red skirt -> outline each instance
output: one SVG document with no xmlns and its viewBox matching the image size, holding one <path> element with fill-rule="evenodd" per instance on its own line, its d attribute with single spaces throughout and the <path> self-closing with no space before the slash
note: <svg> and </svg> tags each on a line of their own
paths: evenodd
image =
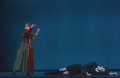
<svg viewBox="0 0 120 78">
<path fill-rule="evenodd" d="M 28 72 L 33 72 L 33 67 L 34 63 L 33 58 L 33 48 L 31 43 L 29 46 L 29 55 L 28 68 Z"/>
</svg>

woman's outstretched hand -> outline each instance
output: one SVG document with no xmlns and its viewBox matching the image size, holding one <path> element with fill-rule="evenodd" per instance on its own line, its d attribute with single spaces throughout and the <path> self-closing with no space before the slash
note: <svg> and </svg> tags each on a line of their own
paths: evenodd
<svg viewBox="0 0 120 78">
<path fill-rule="evenodd" d="M 36 26 L 37 25 L 33 24 L 32 23 L 31 28 L 36 27 Z"/>
<path fill-rule="evenodd" d="M 35 33 L 37 36 L 40 30 L 40 28 L 37 28 L 37 32 Z"/>
</svg>

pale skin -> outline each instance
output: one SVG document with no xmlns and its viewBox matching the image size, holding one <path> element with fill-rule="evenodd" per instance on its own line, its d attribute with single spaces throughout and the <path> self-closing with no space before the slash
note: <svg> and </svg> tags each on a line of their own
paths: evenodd
<svg viewBox="0 0 120 78">
<path fill-rule="evenodd" d="M 28 30 L 31 28 L 33 28 L 37 26 L 35 24 L 29 25 L 28 22 L 25 26 L 25 29 Z M 40 30 L 40 28 L 37 28 L 37 32 L 41 31 Z"/>
</svg>

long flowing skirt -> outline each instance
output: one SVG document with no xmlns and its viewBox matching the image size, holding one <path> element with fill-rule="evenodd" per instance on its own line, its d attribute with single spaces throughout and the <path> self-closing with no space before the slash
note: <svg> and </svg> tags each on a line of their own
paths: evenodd
<svg viewBox="0 0 120 78">
<path fill-rule="evenodd" d="M 17 57 L 14 64 L 13 72 L 19 71 L 22 72 L 32 72 L 33 68 L 33 58 L 32 47 L 29 47 L 33 45 L 32 44 L 28 42 L 29 43 L 22 42 L 20 48 L 19 48 L 17 53 Z"/>
</svg>

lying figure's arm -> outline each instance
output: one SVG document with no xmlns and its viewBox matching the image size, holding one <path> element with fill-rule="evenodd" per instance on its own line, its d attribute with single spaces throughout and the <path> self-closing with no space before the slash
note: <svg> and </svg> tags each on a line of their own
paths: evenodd
<svg viewBox="0 0 120 78">
<path fill-rule="evenodd" d="M 93 75 L 87 72 L 86 73 L 87 76 L 90 76 Z"/>
<path fill-rule="evenodd" d="M 65 71 L 64 70 L 63 75 L 69 75 L 69 71 Z"/>
<path fill-rule="evenodd" d="M 119 75 L 118 72 L 109 72 L 109 75 Z"/>
<path fill-rule="evenodd" d="M 58 70 L 60 71 L 67 71 L 67 68 L 62 68 L 60 69 Z"/>
</svg>

